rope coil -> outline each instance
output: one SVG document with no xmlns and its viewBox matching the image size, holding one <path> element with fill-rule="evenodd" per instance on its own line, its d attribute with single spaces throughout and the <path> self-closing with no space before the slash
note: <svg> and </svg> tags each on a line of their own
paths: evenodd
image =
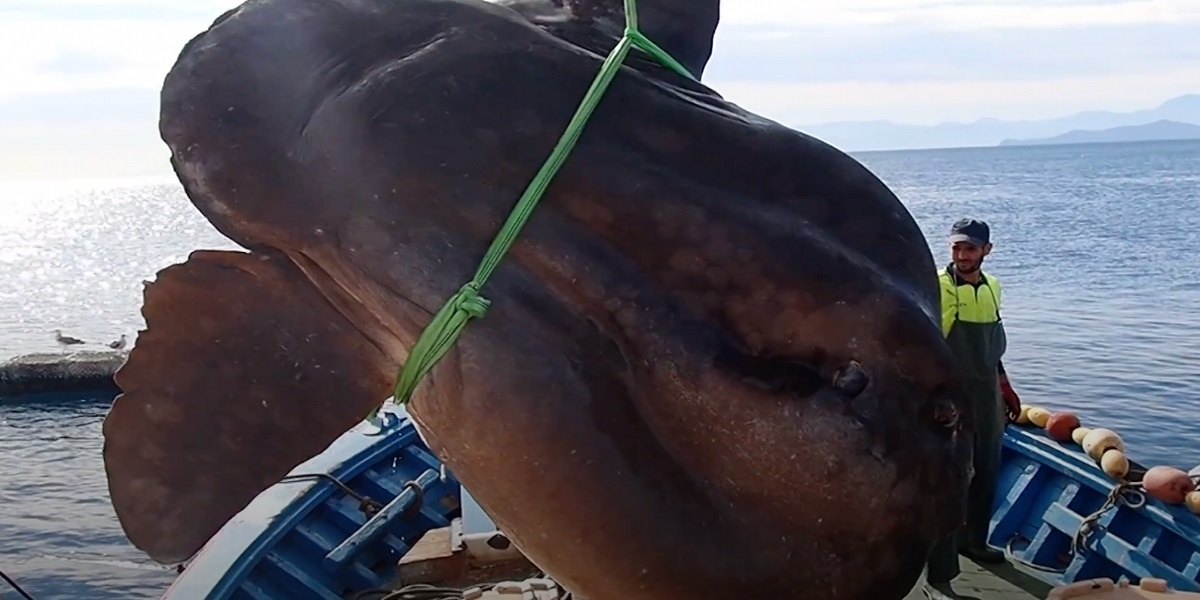
<svg viewBox="0 0 1200 600">
<path fill-rule="evenodd" d="M 481 295 L 481 290 L 509 250 L 540 199 L 578 141 L 584 128 L 632 49 L 639 49 L 676 73 L 693 81 L 697 78 L 679 62 L 639 31 L 636 0 L 624 0 L 625 28 L 623 36 L 608 55 L 552 152 L 524 191 L 483 258 L 472 280 L 463 286 L 434 316 L 416 342 L 396 381 L 393 397 L 396 404 L 403 405 L 408 402 L 420 381 L 453 346 L 470 320 L 484 317 L 491 302 Z M 377 425 L 380 406 L 373 409 L 367 418 L 368 422 Z"/>
<path fill-rule="evenodd" d="M 1072 556 L 1080 554 L 1087 550 L 1086 542 L 1091 533 L 1099 528 L 1099 519 L 1107 512 L 1124 504 L 1135 510 L 1145 505 L 1146 501 L 1145 494 L 1139 489 L 1143 486 L 1139 483 L 1121 482 L 1112 488 L 1101 507 L 1091 514 L 1083 519 L 1077 532 L 1073 538 L 1070 551 Z"/>
<path fill-rule="evenodd" d="M 1147 503 L 1143 484 L 1138 482 L 1120 481 L 1109 491 L 1103 504 L 1095 511 L 1082 519 L 1078 528 L 1072 538 L 1068 556 L 1072 559 L 1088 551 L 1087 542 L 1092 533 L 1100 528 L 1099 521 L 1105 514 L 1123 504 L 1134 510 L 1141 508 Z M 1017 557 L 1012 548 L 1013 544 L 1018 541 L 1031 541 L 1019 534 L 1014 534 L 1005 545 L 1005 555 L 1010 560 L 1036 570 L 1055 573 L 1064 573 L 1066 568 L 1045 567 Z"/>
</svg>

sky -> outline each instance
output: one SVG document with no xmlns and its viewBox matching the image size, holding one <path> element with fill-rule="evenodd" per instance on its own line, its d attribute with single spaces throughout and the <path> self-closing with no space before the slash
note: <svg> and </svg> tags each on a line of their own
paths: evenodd
<svg viewBox="0 0 1200 600">
<path fill-rule="evenodd" d="M 992 117 L 1010 119 L 1049 118 L 1089 109 L 1132 110 L 1153 107 L 1176 95 L 1200 92 L 1200 0 L 725 0 L 713 58 L 703 80 L 736 104 L 792 126 L 842 121 L 877 120 L 922 124 Z M 0 0 L 0 178 L 58 176 L 68 164 L 72 173 L 126 176 L 169 174 L 166 149 L 157 136 L 157 90 L 183 44 L 236 2 L 229 0 Z"/>
</svg>

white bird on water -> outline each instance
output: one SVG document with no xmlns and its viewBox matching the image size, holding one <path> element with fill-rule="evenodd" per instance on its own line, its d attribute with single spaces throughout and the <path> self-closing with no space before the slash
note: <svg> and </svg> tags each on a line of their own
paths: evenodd
<svg viewBox="0 0 1200 600">
<path fill-rule="evenodd" d="M 57 342 L 62 348 L 64 353 L 69 346 L 74 345 L 84 344 L 84 341 L 73 337 L 63 335 L 61 329 L 55 329 L 55 337 Z"/>
<path fill-rule="evenodd" d="M 111 342 L 107 345 L 112 349 L 119 350 L 123 349 L 126 345 L 127 341 L 127 336 L 124 334 L 122 334 L 119 340 Z"/>
</svg>

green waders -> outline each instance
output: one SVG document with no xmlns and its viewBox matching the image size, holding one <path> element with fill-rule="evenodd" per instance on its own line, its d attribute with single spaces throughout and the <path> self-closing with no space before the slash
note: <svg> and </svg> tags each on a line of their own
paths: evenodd
<svg viewBox="0 0 1200 600">
<path fill-rule="evenodd" d="M 946 339 L 966 384 L 967 401 L 972 404 L 974 415 L 974 474 L 969 487 L 967 516 L 965 527 L 936 544 L 931 553 L 928 563 L 927 579 L 931 584 L 946 583 L 958 576 L 960 572 L 958 557 L 959 548 L 985 549 L 999 466 L 1002 435 L 1007 420 L 1005 407 L 1000 393 L 997 368 L 1006 348 L 1006 335 L 1001 321 L 989 323 L 967 322 L 955 318 Z"/>
</svg>

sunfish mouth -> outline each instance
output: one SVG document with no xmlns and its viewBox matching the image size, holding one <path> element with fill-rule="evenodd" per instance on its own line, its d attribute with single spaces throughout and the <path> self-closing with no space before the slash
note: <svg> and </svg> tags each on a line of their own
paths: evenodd
<svg viewBox="0 0 1200 600">
<path fill-rule="evenodd" d="M 492 304 L 417 388 L 408 410 L 431 447 L 521 551 L 568 588 L 591 600 L 898 599 L 913 586 L 931 546 L 962 521 L 970 459 L 969 421 L 938 326 L 936 270 L 921 232 L 895 195 L 858 162 L 824 143 L 740 109 L 697 81 L 639 58 L 620 71 L 573 152 L 485 289 Z M 143 308 L 147 325 L 117 380 L 123 390 L 105 422 L 105 460 L 113 506 L 130 540 L 157 561 L 183 561 L 257 494 L 354 425 L 391 392 L 397 373 L 432 314 L 469 278 L 518 197 L 568 122 L 619 30 L 616 2 L 580 1 L 492 4 L 470 0 L 255 0 L 229 12 L 186 46 L 164 83 L 160 128 L 188 197 L 212 224 L 248 252 L 198 251 L 147 286 Z M 718 15 L 717 1 L 643 0 L 642 30 L 699 76 L 707 60 Z"/>
</svg>

